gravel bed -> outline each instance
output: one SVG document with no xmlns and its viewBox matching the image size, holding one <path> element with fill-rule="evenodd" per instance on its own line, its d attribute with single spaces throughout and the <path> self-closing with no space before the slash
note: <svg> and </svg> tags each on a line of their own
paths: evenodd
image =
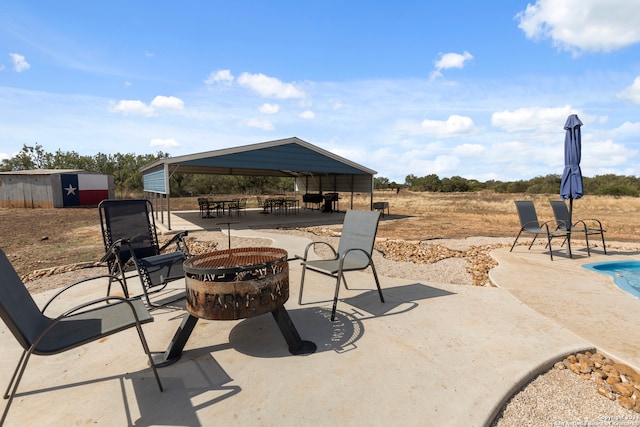
<svg viewBox="0 0 640 427">
<path fill-rule="evenodd" d="M 566 369 L 560 370 L 553 368 L 551 370 L 537 377 L 529 383 L 503 407 L 502 411 L 491 426 L 496 427 L 585 426 L 610 426 L 617 425 L 640 426 L 640 415 L 624 408 L 614 401 L 597 393 L 597 385 L 592 381 L 583 379 L 578 375 Z M 616 424 L 616 422 L 625 422 L 629 424 Z"/>
</svg>

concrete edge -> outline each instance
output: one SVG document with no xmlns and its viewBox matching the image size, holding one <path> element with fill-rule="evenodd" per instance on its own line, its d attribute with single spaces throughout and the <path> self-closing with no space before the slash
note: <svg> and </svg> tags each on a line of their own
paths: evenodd
<svg viewBox="0 0 640 427">
<path fill-rule="evenodd" d="M 496 404 L 491 411 L 489 416 L 483 425 L 485 427 L 490 427 L 504 406 L 518 393 L 524 389 L 526 385 L 540 375 L 552 368 L 554 364 L 571 355 L 577 353 L 583 353 L 587 351 L 595 352 L 596 351 L 595 347 L 588 347 L 577 347 L 570 350 L 566 350 L 553 357 L 549 358 L 538 365 L 521 376 L 519 380 L 514 383 L 510 388 Z"/>
</svg>

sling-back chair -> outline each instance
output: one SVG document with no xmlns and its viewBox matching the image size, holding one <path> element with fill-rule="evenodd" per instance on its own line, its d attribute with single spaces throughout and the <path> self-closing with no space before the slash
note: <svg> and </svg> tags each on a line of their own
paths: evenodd
<svg viewBox="0 0 640 427">
<path fill-rule="evenodd" d="M 159 245 L 151 202 L 145 199 L 132 199 L 118 200 L 108 199 L 99 203 L 99 209 L 105 254 L 101 261 L 108 263 L 109 273 L 122 278 L 125 285 L 125 296 L 129 295 L 126 273 L 135 269 L 140 279 L 145 300 L 150 308 L 164 305 L 175 300 L 175 298 L 160 304 L 151 301 L 150 294 L 163 290 L 169 282 L 180 279 L 184 277 L 183 262 L 190 254 L 185 241 L 186 231 L 179 232 L 163 246 Z M 171 245 L 175 245 L 175 251 L 166 251 Z"/>
<path fill-rule="evenodd" d="M 332 277 L 336 279 L 331 321 L 335 320 L 337 304 L 341 281 L 347 286 L 344 272 L 363 270 L 370 266 L 373 274 L 381 302 L 385 302 L 384 299 L 372 256 L 380 213 L 376 211 L 367 211 L 349 210 L 345 215 L 342 231 L 337 251 L 328 243 L 319 241 L 310 243 L 306 246 L 302 260 L 302 272 L 298 303 L 302 305 L 302 297 L 306 270 L 311 270 Z M 308 260 L 310 250 L 323 243 L 330 248 L 334 255 L 332 259 Z"/>
<path fill-rule="evenodd" d="M 118 296 L 108 296 L 88 301 L 69 309 L 55 317 L 49 317 L 45 313 L 50 304 L 63 293 L 80 284 L 107 277 L 107 275 L 91 277 L 71 284 L 57 292 L 40 310 L 2 250 L 0 250 L 0 316 L 23 349 L 21 356 L 4 395 L 7 402 L 0 422 L 1 426 L 4 422 L 32 354 L 48 356 L 60 353 L 130 328 L 136 327 L 144 351 L 147 355 L 160 391 L 163 389 L 141 325 L 153 321 L 149 312 L 139 298 L 130 299 Z M 116 277 L 110 277 L 119 283 L 124 287 L 122 281 Z M 130 348 L 122 348 L 129 354 Z"/>
</svg>

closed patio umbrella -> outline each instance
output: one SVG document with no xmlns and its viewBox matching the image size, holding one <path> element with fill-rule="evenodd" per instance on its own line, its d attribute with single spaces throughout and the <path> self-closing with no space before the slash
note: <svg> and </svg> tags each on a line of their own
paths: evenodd
<svg viewBox="0 0 640 427">
<path fill-rule="evenodd" d="M 560 191 L 560 197 L 564 200 L 569 199 L 569 223 L 566 225 L 569 232 L 571 230 L 572 222 L 572 216 L 573 200 L 580 198 L 584 195 L 583 182 L 580 166 L 581 156 L 581 129 L 582 123 L 576 114 L 572 114 L 568 118 L 564 126 L 566 132 L 565 136 L 564 151 L 565 166 L 561 180 Z M 567 238 L 567 249 L 571 257 L 570 236 L 570 232 Z"/>
</svg>

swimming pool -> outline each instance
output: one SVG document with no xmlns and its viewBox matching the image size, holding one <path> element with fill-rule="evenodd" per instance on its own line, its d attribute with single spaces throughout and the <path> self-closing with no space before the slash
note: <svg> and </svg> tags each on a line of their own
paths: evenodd
<svg viewBox="0 0 640 427">
<path fill-rule="evenodd" d="M 623 290 L 640 299 L 640 261 L 612 261 L 610 262 L 604 262 L 588 264 L 583 265 L 584 268 L 612 276 L 616 285 Z"/>
</svg>

